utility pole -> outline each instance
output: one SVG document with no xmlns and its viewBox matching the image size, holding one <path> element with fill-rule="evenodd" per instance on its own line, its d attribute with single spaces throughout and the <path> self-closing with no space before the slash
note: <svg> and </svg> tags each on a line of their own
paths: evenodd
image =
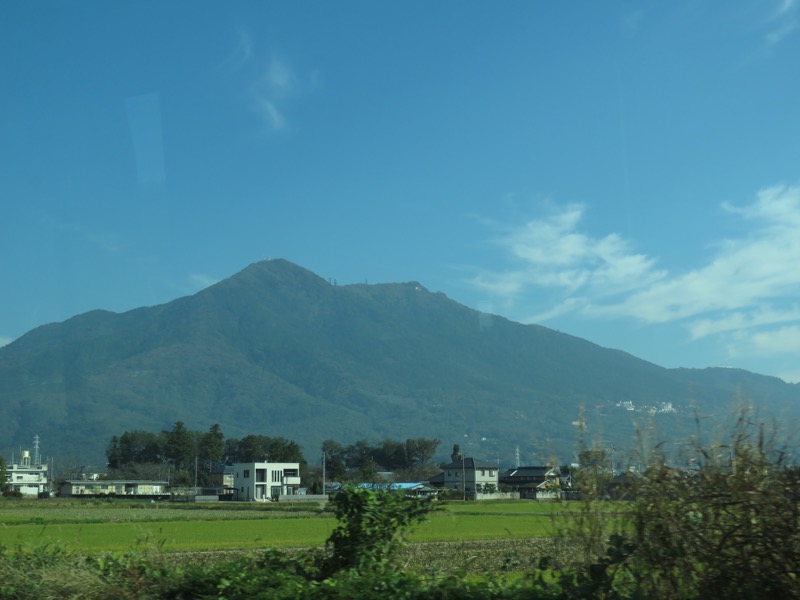
<svg viewBox="0 0 800 600">
<path fill-rule="evenodd" d="M 323 449 L 322 458 L 322 494 L 325 495 L 326 491 L 326 453 Z"/>
<path fill-rule="evenodd" d="M 462 487 L 463 499 L 465 502 L 466 498 L 466 489 L 465 468 L 465 458 L 462 453 Z"/>
</svg>

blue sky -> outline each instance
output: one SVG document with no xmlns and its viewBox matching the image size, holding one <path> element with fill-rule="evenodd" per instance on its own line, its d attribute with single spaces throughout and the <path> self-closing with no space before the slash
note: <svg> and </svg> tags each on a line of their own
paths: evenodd
<svg viewBox="0 0 800 600">
<path fill-rule="evenodd" d="M 526 323 L 539 323 L 669 367 L 733 366 L 800 382 L 800 0 L 704 2 L 335 2 L 53 2 L 0 3 L 0 344 L 9 343 L 34 327 L 97 308 L 119 312 L 188 295 L 267 257 L 284 257 L 338 283 L 417 281 L 466 305 Z"/>
</svg>

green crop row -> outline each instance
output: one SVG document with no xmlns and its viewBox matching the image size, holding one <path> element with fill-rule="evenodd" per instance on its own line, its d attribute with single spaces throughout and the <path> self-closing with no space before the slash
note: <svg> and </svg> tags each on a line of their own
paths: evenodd
<svg viewBox="0 0 800 600">
<path fill-rule="evenodd" d="M 166 551 L 176 551 L 268 547 L 304 547 L 322 545 L 334 526 L 333 518 L 270 518 L 258 520 L 160 521 L 148 522 L 132 521 L 37 524 L 22 524 L 0 528 L 0 544 L 8 547 L 56 544 L 72 549 L 90 552 L 123 551 L 134 548 L 143 542 L 156 543 Z M 442 511 L 433 514 L 428 521 L 415 527 L 408 539 L 415 541 L 443 541 L 539 537 L 553 534 L 553 524 L 550 516 L 522 517 L 513 513 L 506 515 L 491 514 L 481 515 Z"/>
</svg>

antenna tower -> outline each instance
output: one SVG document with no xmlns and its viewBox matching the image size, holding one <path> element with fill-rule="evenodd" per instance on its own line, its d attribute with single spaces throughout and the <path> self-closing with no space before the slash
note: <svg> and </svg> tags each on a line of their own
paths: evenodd
<svg viewBox="0 0 800 600">
<path fill-rule="evenodd" d="M 33 447 L 33 466 L 41 466 L 40 445 L 40 439 L 38 434 L 34 436 Z"/>
</svg>

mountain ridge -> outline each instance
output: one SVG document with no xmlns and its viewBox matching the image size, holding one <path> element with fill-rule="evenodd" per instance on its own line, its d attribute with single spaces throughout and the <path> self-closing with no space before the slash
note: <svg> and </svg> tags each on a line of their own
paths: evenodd
<svg viewBox="0 0 800 600">
<path fill-rule="evenodd" d="M 203 430 L 218 422 L 228 438 L 254 433 L 294 438 L 312 460 L 323 438 L 350 443 L 358 439 L 433 437 L 442 440 L 441 452 L 456 442 L 475 456 L 510 461 L 516 446 L 524 447 L 523 456 L 544 461 L 549 453 L 568 461 L 580 434 L 573 423 L 586 418 L 588 435 L 618 446 L 631 445 L 635 430 L 654 418 L 669 436 L 689 429 L 693 403 L 704 415 L 729 412 L 732 397 L 745 394 L 771 413 L 796 416 L 800 387 L 776 379 L 732 368 L 666 369 L 620 350 L 603 348 L 591 342 L 538 325 L 525 325 L 469 308 L 415 282 L 336 285 L 289 261 L 278 259 L 253 263 L 238 273 L 196 293 L 164 304 L 117 313 L 96 310 L 38 327 L 0 350 L 0 393 L 6 417 L 0 423 L 0 442 L 5 448 L 28 447 L 33 435 L 40 434 L 44 451 L 100 463 L 110 436 L 134 429 L 161 431 L 181 419 L 190 429 Z M 669 405 L 681 411 L 652 414 L 635 407 L 661 407 Z"/>
</svg>

